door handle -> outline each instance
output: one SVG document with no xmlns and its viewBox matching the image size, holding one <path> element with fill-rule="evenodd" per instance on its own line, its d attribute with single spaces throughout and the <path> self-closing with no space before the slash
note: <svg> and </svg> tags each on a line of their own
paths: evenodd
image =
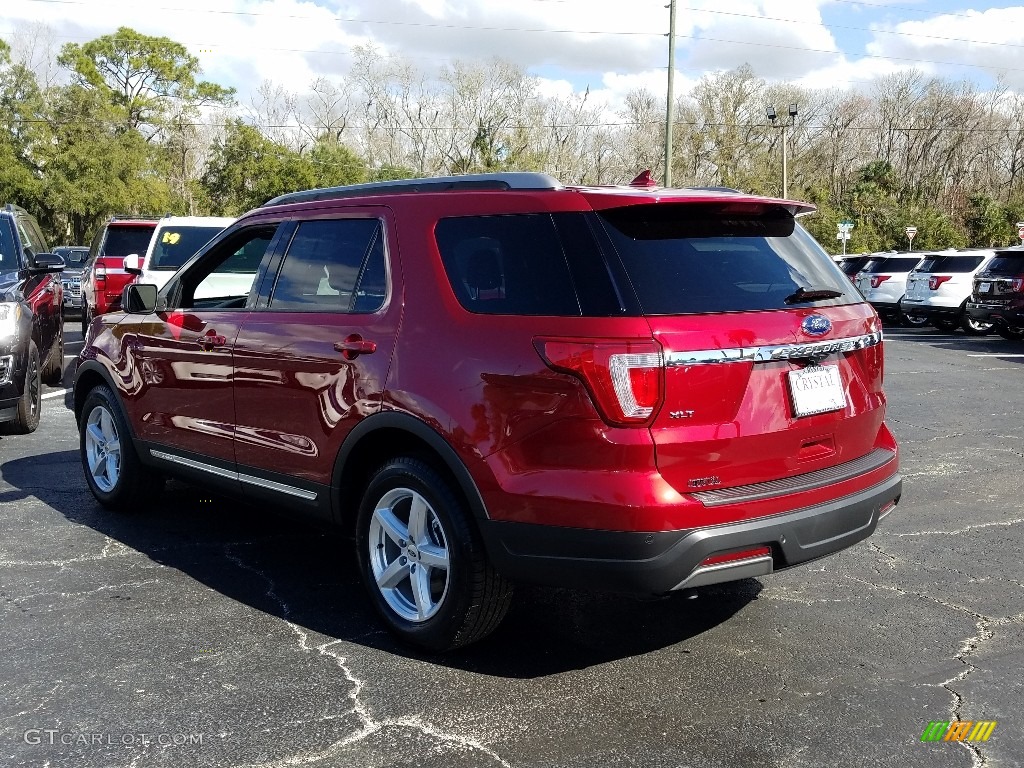
<svg viewBox="0 0 1024 768">
<path fill-rule="evenodd" d="M 371 354 L 375 352 L 377 348 L 376 342 L 362 339 L 358 334 L 352 334 L 343 341 L 334 343 L 334 349 L 341 353 L 345 360 L 353 360 L 361 354 Z"/>
<path fill-rule="evenodd" d="M 211 329 L 197 339 L 199 346 L 206 351 L 211 351 L 218 346 L 224 346 L 227 340 L 225 336 L 217 334 L 215 330 Z"/>
</svg>

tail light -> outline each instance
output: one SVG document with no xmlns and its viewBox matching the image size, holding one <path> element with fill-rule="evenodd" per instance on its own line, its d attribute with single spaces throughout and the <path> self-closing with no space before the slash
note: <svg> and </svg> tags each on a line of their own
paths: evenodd
<svg viewBox="0 0 1024 768">
<path fill-rule="evenodd" d="M 871 278 L 871 288 L 878 288 L 880 285 L 891 277 L 890 275 L 873 275 Z"/>
<path fill-rule="evenodd" d="M 610 424 L 622 426 L 640 425 L 647 422 L 662 402 L 664 393 L 664 359 L 661 347 L 654 341 L 553 339 L 535 339 L 535 348 L 550 368 L 576 376 L 585 385 L 602 417 Z"/>
<path fill-rule="evenodd" d="M 929 280 L 929 286 L 930 290 L 936 290 L 943 284 L 948 281 L 952 279 L 952 276 L 931 276 Z"/>
<path fill-rule="evenodd" d="M 105 281 L 106 277 L 106 270 L 105 266 L 101 265 L 96 265 L 93 270 L 93 275 L 96 281 Z"/>
<path fill-rule="evenodd" d="M 1011 291 L 1013 292 L 1020 293 L 1024 292 L 1024 278 L 1013 278 L 1010 283 Z"/>
</svg>

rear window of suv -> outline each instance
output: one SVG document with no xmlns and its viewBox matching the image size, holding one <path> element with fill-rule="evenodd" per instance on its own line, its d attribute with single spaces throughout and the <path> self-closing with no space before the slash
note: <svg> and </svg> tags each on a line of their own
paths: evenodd
<svg viewBox="0 0 1024 768">
<path fill-rule="evenodd" d="M 152 227 L 140 226 L 118 226 L 112 225 L 108 226 L 101 257 L 123 257 L 132 254 L 144 255 L 147 250 L 156 224 Z"/>
<path fill-rule="evenodd" d="M 920 261 L 920 257 L 884 257 L 886 258 L 873 259 L 866 264 L 861 271 L 868 273 L 875 274 L 888 272 L 895 273 L 909 273 Z"/>
<path fill-rule="evenodd" d="M 1024 275 L 1024 250 L 1017 252 L 998 252 L 996 256 L 990 263 L 985 271 L 989 274 L 1016 276 Z"/>
<path fill-rule="evenodd" d="M 724 211 L 720 205 L 682 204 L 658 204 L 604 210 L 599 213 L 645 314 L 662 315 L 789 309 L 795 306 L 832 306 L 863 301 L 834 261 L 786 211 L 762 213 Z M 800 289 L 834 290 L 839 296 L 806 304 L 790 305 L 785 301 Z"/>
<path fill-rule="evenodd" d="M 970 273 L 977 269 L 985 259 L 983 255 L 968 256 L 964 255 L 950 256 L 938 255 L 926 257 L 917 267 L 915 271 L 919 272 Z"/>
</svg>

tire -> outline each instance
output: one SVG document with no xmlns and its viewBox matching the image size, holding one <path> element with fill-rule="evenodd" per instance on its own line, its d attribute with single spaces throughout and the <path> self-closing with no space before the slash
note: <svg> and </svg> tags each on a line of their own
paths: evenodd
<svg viewBox="0 0 1024 768">
<path fill-rule="evenodd" d="M 84 401 L 79 424 L 81 460 L 87 483 L 96 500 L 106 508 L 120 512 L 137 512 L 151 504 L 154 494 L 162 491 L 163 479 L 158 473 L 143 465 L 137 455 L 128 426 L 114 394 L 107 385 L 99 385 L 89 391 Z"/>
<path fill-rule="evenodd" d="M 64 352 L 63 329 L 61 329 L 51 348 L 50 358 L 45 368 L 42 373 L 42 382 L 49 386 L 56 386 L 61 384 L 63 379 L 63 366 Z"/>
<path fill-rule="evenodd" d="M 83 302 L 81 310 L 81 334 L 84 341 L 91 321 L 88 305 L 83 298 Z"/>
<path fill-rule="evenodd" d="M 931 319 L 926 315 L 920 315 L 903 312 L 902 305 L 902 301 L 900 304 L 900 315 L 899 317 L 901 324 L 910 327 L 923 327 L 929 324 Z"/>
<path fill-rule="evenodd" d="M 983 336 L 992 333 L 994 329 L 993 324 L 973 319 L 967 312 L 963 312 L 960 321 L 960 326 L 965 334 L 972 336 Z"/>
<path fill-rule="evenodd" d="M 39 425 L 41 409 L 42 382 L 38 350 L 34 341 L 29 340 L 26 373 L 22 396 L 19 398 L 14 419 L 2 425 L 4 432 L 8 434 L 28 434 L 34 432 Z"/>
<path fill-rule="evenodd" d="M 464 500 L 435 469 L 417 459 L 397 458 L 383 465 L 372 477 L 361 502 L 356 525 L 356 546 L 360 573 L 373 604 L 389 629 L 405 642 L 438 653 L 473 643 L 493 631 L 507 613 L 513 587 L 491 566 Z"/>
<path fill-rule="evenodd" d="M 1005 339 L 1016 341 L 1024 339 L 1024 327 L 998 326 L 997 333 Z"/>
<path fill-rule="evenodd" d="M 959 321 L 946 318 L 934 318 L 931 322 L 936 329 L 947 332 L 954 332 L 960 325 Z"/>
</svg>

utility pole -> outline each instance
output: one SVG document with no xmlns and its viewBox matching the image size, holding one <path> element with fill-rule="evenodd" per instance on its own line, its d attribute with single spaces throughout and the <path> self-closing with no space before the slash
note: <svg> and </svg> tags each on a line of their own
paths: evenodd
<svg viewBox="0 0 1024 768">
<path fill-rule="evenodd" d="M 789 121 L 782 120 L 780 125 L 781 129 L 782 147 L 782 199 L 788 199 L 788 151 L 787 128 L 794 126 L 798 111 L 798 106 L 795 102 L 789 105 Z M 774 128 L 776 121 L 779 118 L 773 106 L 769 106 L 766 110 L 766 115 Z"/>
<path fill-rule="evenodd" d="M 670 29 L 668 36 L 669 40 L 668 57 L 667 115 L 666 120 L 665 145 L 664 187 L 672 187 L 672 166 L 673 144 L 674 114 L 674 81 L 675 59 L 675 34 L 676 0 L 670 0 L 668 7 L 670 11 L 669 25 Z"/>
</svg>

